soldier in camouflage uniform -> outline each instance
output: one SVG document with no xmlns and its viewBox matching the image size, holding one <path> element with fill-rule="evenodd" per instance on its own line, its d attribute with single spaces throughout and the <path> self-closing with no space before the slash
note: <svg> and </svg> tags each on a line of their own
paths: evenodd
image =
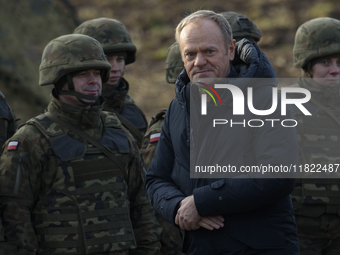
<svg viewBox="0 0 340 255">
<path fill-rule="evenodd" d="M 124 127 L 126 127 L 136 139 L 139 145 L 141 145 L 142 139 L 147 127 L 147 122 L 144 114 L 134 101 L 132 97 L 128 94 L 129 88 L 129 84 L 123 77 L 125 66 L 134 62 L 137 49 L 124 25 L 119 20 L 104 18 L 99 18 L 97 19 L 89 20 L 83 23 L 74 30 L 74 33 L 87 35 L 94 38 L 100 42 L 109 61 L 112 67 L 110 71 L 110 78 L 107 82 L 103 84 L 103 96 L 106 101 L 104 108 L 105 111 L 115 112 L 122 123 Z"/>
<path fill-rule="evenodd" d="M 222 12 L 221 14 L 228 20 L 233 32 L 233 38 L 238 41 L 244 38 L 256 43 L 260 40 L 261 36 L 260 30 L 256 26 L 249 18 L 239 13 L 233 12 Z M 164 119 L 167 109 L 162 109 L 153 117 L 152 117 L 147 130 L 143 139 L 142 150 L 145 165 L 148 169 L 152 160 L 156 150 L 158 141 L 160 136 Z M 162 247 L 162 253 L 171 255 L 176 254 L 184 254 L 180 252 L 182 244 L 181 237 L 181 232 L 175 227 L 163 219 L 160 215 L 155 215 L 163 228 L 161 239 Z M 178 76 L 184 68 L 184 64 L 182 60 L 180 51 L 177 41 L 169 47 L 167 54 L 165 72 L 165 81 L 170 84 L 175 84 Z"/>
<path fill-rule="evenodd" d="M 7 102 L 6 101 L 4 94 L 0 91 L 0 147 L 1 149 L 6 140 L 12 136 L 16 131 L 17 129 L 17 125 L 15 116 L 11 108 Z"/>
<path fill-rule="evenodd" d="M 309 90 L 312 96 L 310 101 L 303 105 L 310 111 L 313 116 L 306 116 L 297 109 L 292 107 L 292 115 L 298 122 L 297 129 L 300 152 L 300 164 L 321 164 L 340 163 L 340 145 L 339 141 L 340 133 L 340 97 L 339 93 L 340 73 L 340 21 L 332 18 L 316 18 L 301 25 L 296 32 L 294 48 L 294 66 L 303 69 L 304 75 L 298 79 L 298 84 L 292 86 L 305 88 Z M 340 254 L 340 199 L 339 195 L 340 179 L 311 179 L 305 178 L 297 180 L 296 187 L 292 193 L 292 197 L 298 230 L 301 254 L 328 254 Z"/>
<path fill-rule="evenodd" d="M 40 86 L 54 84 L 50 103 L 46 112 L 26 122 L 5 144 L 0 163 L 0 209 L 6 240 L 16 250 L 9 254 L 113 254 L 117 255 L 128 254 L 158 254 L 160 246 L 158 239 L 161 229 L 154 216 L 154 210 L 145 196 L 144 185 L 144 175 L 140 153 L 134 139 L 113 113 L 103 112 L 104 100 L 101 96 L 102 81 L 107 81 L 111 67 L 98 41 L 88 36 L 71 34 L 59 37 L 53 40 L 45 47 L 40 68 Z"/>
</svg>

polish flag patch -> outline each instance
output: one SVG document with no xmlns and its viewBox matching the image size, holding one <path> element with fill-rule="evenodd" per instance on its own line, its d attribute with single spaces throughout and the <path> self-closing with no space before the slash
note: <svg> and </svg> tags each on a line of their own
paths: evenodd
<svg viewBox="0 0 340 255">
<path fill-rule="evenodd" d="M 10 151 L 17 150 L 19 142 L 17 141 L 12 141 L 8 144 L 7 151 Z"/>
<path fill-rule="evenodd" d="M 151 134 L 150 139 L 150 143 L 153 142 L 157 142 L 159 140 L 161 133 L 153 133 L 155 134 Z"/>
</svg>

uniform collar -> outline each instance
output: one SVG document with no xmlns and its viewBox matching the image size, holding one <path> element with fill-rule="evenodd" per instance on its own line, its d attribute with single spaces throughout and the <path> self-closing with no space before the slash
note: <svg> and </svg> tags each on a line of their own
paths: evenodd
<svg viewBox="0 0 340 255">
<path fill-rule="evenodd" d="M 101 102 L 97 105 L 94 105 L 88 108 L 70 105 L 62 102 L 57 99 L 52 94 L 51 100 L 47 108 L 47 112 L 48 111 L 60 119 L 78 127 L 82 129 L 87 129 L 96 128 L 101 126 L 100 116 L 100 112 L 102 111 L 105 100 L 101 96 L 98 101 Z"/>
<path fill-rule="evenodd" d="M 117 85 L 115 85 L 103 84 L 103 89 L 102 94 L 105 99 L 105 110 L 109 110 L 112 109 L 120 113 L 121 113 L 125 105 L 125 99 L 128 93 L 129 89 L 129 83 L 123 78 L 122 77 Z"/>
<path fill-rule="evenodd" d="M 298 79 L 298 83 L 301 87 L 305 88 L 311 92 L 312 98 L 326 105 L 330 105 L 339 104 L 340 102 L 340 90 L 339 92 L 340 87 L 339 85 L 332 87 L 327 86 L 323 86 L 314 81 L 313 79 L 305 76 L 303 76 Z"/>
</svg>

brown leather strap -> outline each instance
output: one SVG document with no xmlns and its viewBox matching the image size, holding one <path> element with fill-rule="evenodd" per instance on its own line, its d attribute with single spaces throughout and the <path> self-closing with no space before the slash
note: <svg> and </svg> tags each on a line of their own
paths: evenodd
<svg viewBox="0 0 340 255">
<path fill-rule="evenodd" d="M 88 142 L 99 149 L 109 158 L 115 163 L 122 172 L 124 176 L 126 183 L 128 180 L 127 175 L 124 164 L 120 161 L 115 156 L 112 152 L 99 142 L 80 129 L 75 126 L 68 123 L 58 118 L 49 112 L 45 112 L 44 114 L 58 124 L 65 127 L 81 137 Z"/>
</svg>

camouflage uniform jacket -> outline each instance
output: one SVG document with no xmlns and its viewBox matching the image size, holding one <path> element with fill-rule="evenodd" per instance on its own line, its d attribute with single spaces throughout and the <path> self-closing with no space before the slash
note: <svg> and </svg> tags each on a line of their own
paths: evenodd
<svg viewBox="0 0 340 255">
<path fill-rule="evenodd" d="M 147 130 L 144 136 L 141 150 L 143 155 L 145 167 L 148 169 L 155 153 L 162 128 L 164 121 L 164 117 L 166 113 L 167 109 L 162 109 L 153 117 L 150 122 Z M 161 255 L 179 255 L 184 254 L 181 252 L 182 246 L 182 232 L 177 228 L 166 221 L 163 217 L 156 213 L 156 217 L 158 221 L 162 227 L 161 242 Z"/>
<path fill-rule="evenodd" d="M 311 112 L 312 116 L 305 116 L 295 106 L 291 108 L 292 116 L 298 123 L 297 128 L 299 148 L 299 164 L 319 164 L 322 166 L 330 164 L 339 164 L 340 146 L 339 140 L 340 136 L 340 128 L 338 123 L 325 110 L 320 108 L 316 103 L 324 106 L 330 111 L 340 120 L 340 102 L 339 87 L 326 87 L 318 84 L 311 79 L 300 77 L 295 87 L 302 87 L 307 89 L 312 93 L 311 101 L 303 105 Z M 293 205 L 297 220 L 299 236 L 303 238 L 324 238 L 327 231 L 322 229 L 322 224 L 318 222 L 317 218 L 327 214 L 339 219 L 340 211 L 340 198 L 338 194 L 340 186 L 340 180 L 335 178 L 331 179 L 311 179 L 305 178 L 296 180 L 296 186 L 292 193 Z M 330 227 L 333 233 L 331 238 L 340 238 L 340 228 Z M 315 219 L 313 226 L 319 226 L 312 229 L 311 223 L 306 224 L 306 219 L 311 220 Z"/>
<path fill-rule="evenodd" d="M 1 91 L 0 92 L 0 147 L 2 147 L 6 140 L 12 136 L 16 131 L 17 127 L 16 120 L 15 116 L 11 108 L 8 104 L 5 99 L 5 97 Z"/>
<path fill-rule="evenodd" d="M 167 109 L 162 109 L 155 115 L 157 116 L 152 117 L 147 130 L 144 136 L 142 144 L 142 149 L 141 149 L 143 156 L 146 169 L 148 169 L 151 162 L 155 153 L 155 152 L 161 132 L 164 120 L 164 117 L 166 113 Z"/>
<path fill-rule="evenodd" d="M 114 112 L 119 114 L 118 117 L 121 121 L 124 127 L 128 129 L 136 139 L 140 146 L 142 142 L 142 138 L 146 131 L 147 127 L 147 121 L 145 116 L 141 109 L 137 106 L 135 102 L 131 96 L 127 94 L 129 89 L 129 84 L 123 77 L 119 83 L 119 84 L 115 86 L 107 84 L 103 84 L 103 95 L 106 101 L 104 108 L 105 111 Z M 131 124 L 126 125 L 124 119 Z"/>
<path fill-rule="evenodd" d="M 101 112 L 103 105 L 84 108 L 64 104 L 53 97 L 47 111 L 56 117 L 78 127 L 90 136 L 103 144 L 121 160 L 127 174 L 127 181 L 123 175 L 121 170 L 98 149 L 68 129 L 54 122 L 44 114 L 30 120 L 6 143 L 0 166 L 0 205 L 6 240 L 11 243 L 15 242 L 18 254 L 158 254 L 160 228 L 154 216 L 154 211 L 146 197 L 143 185 L 142 161 L 137 146 L 132 137 L 113 114 Z"/>
</svg>

